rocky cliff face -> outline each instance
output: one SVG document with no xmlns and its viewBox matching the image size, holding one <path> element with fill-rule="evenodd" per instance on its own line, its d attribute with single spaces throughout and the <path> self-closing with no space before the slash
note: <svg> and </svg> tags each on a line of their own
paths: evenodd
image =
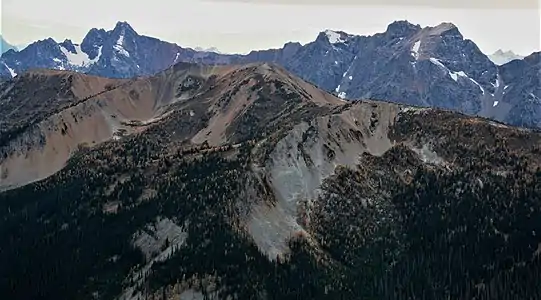
<svg viewBox="0 0 541 300">
<path fill-rule="evenodd" d="M 501 113 L 495 116 L 498 117 L 502 116 L 503 120 L 509 123 L 527 127 L 535 127 L 539 128 L 541 124 L 541 52 L 537 52 L 520 60 L 514 60 L 509 63 L 499 67 L 502 80 L 503 88 L 501 92 L 501 101 L 503 105 L 496 114 Z"/>
<path fill-rule="evenodd" d="M 16 118 L 3 119 L 25 125 L 12 134 L 2 132 L 2 180 L 4 191 L 0 193 L 0 282 L 0 293 L 11 299 L 53 298 L 110 299 L 166 299 L 195 296 L 219 299 L 361 299 L 365 297 L 380 299 L 460 299 L 527 298 L 539 294 L 540 254 L 541 183 L 540 133 L 447 111 L 368 100 L 348 102 L 313 86 L 275 64 L 259 63 L 236 66 L 214 66 L 180 63 L 154 76 L 125 81 L 62 71 L 29 72 L 6 83 L 1 104 L 14 109 L 22 105 L 39 105 L 32 116 L 21 114 Z M 26 92 L 45 96 L 27 104 Z M 22 140 L 41 140 L 20 146 Z M 29 273 L 40 280 L 27 280 Z"/>
</svg>

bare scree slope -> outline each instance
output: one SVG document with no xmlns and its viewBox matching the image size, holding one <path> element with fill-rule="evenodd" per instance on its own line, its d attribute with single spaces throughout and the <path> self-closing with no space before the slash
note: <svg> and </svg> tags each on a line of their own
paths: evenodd
<svg viewBox="0 0 541 300">
<path fill-rule="evenodd" d="M 450 112 L 365 100 L 353 104 L 327 93 L 272 64 L 213 66 L 180 63 L 156 75 L 131 80 L 107 79 L 69 72 L 35 70 L 3 83 L 0 98 L 1 123 L 0 236 L 0 293 L 11 299 L 197 299 L 458 299 L 530 298 L 540 293 L 541 213 L 540 133 Z"/>
</svg>

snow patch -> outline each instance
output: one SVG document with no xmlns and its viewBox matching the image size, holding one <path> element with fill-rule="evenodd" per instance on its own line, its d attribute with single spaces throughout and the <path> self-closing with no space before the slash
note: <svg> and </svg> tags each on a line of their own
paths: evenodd
<svg viewBox="0 0 541 300">
<path fill-rule="evenodd" d="M 93 59 L 90 59 L 87 54 L 82 51 L 80 45 L 74 45 L 75 49 L 75 53 L 70 52 L 69 50 L 62 46 L 60 46 L 60 49 L 65 56 L 69 64 L 82 67 L 91 65 L 97 61 L 101 55 L 101 49 L 102 47 L 100 46 L 98 51 L 99 51 L 98 55 Z"/>
<path fill-rule="evenodd" d="M 346 93 L 344 92 L 340 92 L 338 95 L 339 98 L 344 99 L 346 98 Z"/>
<path fill-rule="evenodd" d="M 492 83 L 492 85 L 496 88 L 498 88 L 500 84 L 499 79 L 500 78 L 496 79 L 495 83 Z"/>
<path fill-rule="evenodd" d="M 448 70 L 449 74 L 454 81 L 458 81 L 458 77 L 461 76 L 459 77 L 464 77 L 469 78 L 463 71 L 455 72 Z"/>
<path fill-rule="evenodd" d="M 98 52 L 97 56 L 92 60 L 94 61 L 98 61 L 100 58 L 102 54 L 102 47 L 104 46 L 99 46 L 98 48 Z"/>
<path fill-rule="evenodd" d="M 125 57 L 130 57 L 130 56 L 129 52 L 125 50 L 123 46 L 124 40 L 124 36 L 121 34 L 118 39 L 116 45 L 115 45 L 112 47 L 122 55 L 127 56 Z"/>
<path fill-rule="evenodd" d="M 5 63 L 3 63 L 6 68 L 7 68 L 10 73 L 10 74 L 12 77 L 13 78 L 17 76 L 17 73 L 4 62 Z"/>
<path fill-rule="evenodd" d="M 335 88 L 335 92 L 339 92 L 341 85 L 338 85 L 336 89 Z"/>
<path fill-rule="evenodd" d="M 113 48 L 122 55 L 127 56 L 125 57 L 130 57 L 129 51 L 128 53 L 123 47 L 118 45 L 114 45 Z"/>
<path fill-rule="evenodd" d="M 493 106 L 494 107 L 496 107 L 498 105 L 499 101 L 494 101 Z"/>
<path fill-rule="evenodd" d="M 446 66 L 441 63 L 438 59 L 434 58 L 431 57 L 430 60 L 432 63 L 447 70 L 448 70 Z"/>
<path fill-rule="evenodd" d="M 121 34 L 118 39 L 116 44 L 120 46 L 123 46 L 124 39 L 124 35 L 122 34 Z"/>
<path fill-rule="evenodd" d="M 341 34 L 337 32 L 330 30 L 326 30 L 325 33 L 328 39 L 331 44 L 342 43 L 346 42 L 345 41 L 341 36 Z"/>
<path fill-rule="evenodd" d="M 414 59 L 418 59 L 419 55 L 420 46 L 421 44 L 421 40 L 417 41 L 416 41 L 411 49 L 412 55 L 416 58 Z"/>
<path fill-rule="evenodd" d="M 533 98 L 533 101 L 540 102 L 541 102 L 541 98 L 540 100 L 539 97 L 537 97 L 534 93 L 530 92 L 529 95 L 530 96 Z"/>
<path fill-rule="evenodd" d="M 483 87 L 476 81 L 467 75 L 465 72 L 461 71 L 455 72 L 448 69 L 439 59 L 431 57 L 430 60 L 432 63 L 440 67 L 446 71 L 447 71 L 450 77 L 456 82 L 458 82 L 458 77 L 463 77 L 468 79 L 472 82 L 477 85 L 483 94 L 484 96 L 485 92 L 485 91 Z"/>
<path fill-rule="evenodd" d="M 349 76 L 348 79 L 351 80 L 353 79 L 353 76 Z"/>
<path fill-rule="evenodd" d="M 61 64 L 56 68 L 59 70 L 64 70 L 66 69 L 64 65 L 64 63 L 61 59 L 57 58 L 53 58 L 53 61 L 59 64 Z"/>
<path fill-rule="evenodd" d="M 481 91 L 482 91 L 483 95 L 485 94 L 485 90 L 484 89 L 478 82 L 473 79 L 468 77 L 468 79 L 478 86 Z"/>
</svg>

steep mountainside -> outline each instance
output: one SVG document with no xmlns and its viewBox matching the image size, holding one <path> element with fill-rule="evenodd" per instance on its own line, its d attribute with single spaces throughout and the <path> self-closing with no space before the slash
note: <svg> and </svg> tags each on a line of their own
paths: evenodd
<svg viewBox="0 0 541 300">
<path fill-rule="evenodd" d="M 515 60 L 500 67 L 500 71 L 502 80 L 505 84 L 501 96 L 503 105 L 500 110 L 495 112 L 494 117 L 520 126 L 541 128 L 541 51 L 528 56 L 521 60 Z"/>
<path fill-rule="evenodd" d="M 121 81 L 65 72 L 36 71 L 9 81 L 1 102 L 14 107 L 25 104 L 24 92 L 39 95 L 57 89 L 59 94 L 38 98 L 29 105 L 48 103 L 31 116 L 20 115 L 17 120 L 34 124 L 8 136 L 2 130 L 2 183 L 5 190 L 0 196 L 0 294 L 9 299 L 436 299 L 538 299 L 541 295 L 541 248 L 541 133 L 445 111 L 374 101 L 347 102 L 321 90 L 273 64 L 209 66 L 180 63 L 152 77 Z M 39 168 L 47 161 L 65 162 L 43 172 Z M 19 144 L 18 140 L 31 141 L 43 137 L 40 144 Z M 57 128 L 45 124 L 60 124 Z"/>
<path fill-rule="evenodd" d="M 413 105 L 450 109 L 469 114 L 488 117 L 514 125 L 537 126 L 541 121 L 541 114 L 535 114 L 541 106 L 531 104 L 526 97 L 512 98 L 505 95 L 504 87 L 512 85 L 507 78 L 520 77 L 523 73 L 513 73 L 517 68 L 496 65 L 471 40 L 465 39 L 456 26 L 450 23 L 443 23 L 434 27 L 423 28 L 405 21 L 397 21 L 390 24 L 385 32 L 367 36 L 354 35 L 339 31 L 326 30 L 318 35 L 315 41 L 304 45 L 292 42 L 286 43 L 282 48 L 251 52 L 246 55 L 230 55 L 186 49 L 173 44 L 137 34 L 129 24 L 120 21 L 112 31 L 92 29 L 79 46 L 68 40 L 58 43 L 51 39 L 37 42 L 19 52 L 7 52 L 0 60 L 0 76 L 11 77 L 32 68 L 46 68 L 72 70 L 106 77 L 127 78 L 154 74 L 177 62 L 197 62 L 215 65 L 266 62 L 276 63 L 305 80 L 342 98 L 352 100 L 368 98 Z M 533 95 L 539 99 L 541 94 L 534 90 Z M 512 66 L 521 62 L 511 61 Z M 502 71 L 509 75 L 501 77 Z M 535 78 L 539 82 L 539 74 Z M 519 91 L 527 94 L 531 92 Z"/>
</svg>

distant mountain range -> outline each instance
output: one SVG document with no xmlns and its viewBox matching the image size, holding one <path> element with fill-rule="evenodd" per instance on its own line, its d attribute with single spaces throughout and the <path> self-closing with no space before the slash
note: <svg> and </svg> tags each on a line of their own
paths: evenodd
<svg viewBox="0 0 541 300">
<path fill-rule="evenodd" d="M 217 47 L 203 48 L 199 47 L 195 47 L 194 50 L 202 52 L 213 52 L 221 54 L 223 53 L 216 48 Z"/>
<path fill-rule="evenodd" d="M 14 46 L 9 43 L 0 35 L 0 53 L 4 53 L 11 49 L 17 50 L 17 47 Z"/>
<path fill-rule="evenodd" d="M 512 51 L 505 51 L 505 52 L 500 49 L 488 56 L 494 63 L 498 65 L 502 65 L 507 63 L 513 60 L 519 60 L 524 58 L 525 57 L 517 54 L 516 54 Z"/>
<path fill-rule="evenodd" d="M 341 31 L 326 30 L 320 33 L 314 41 L 304 45 L 294 42 L 287 43 L 281 48 L 250 52 L 246 55 L 221 54 L 216 51 L 200 51 L 138 34 L 127 22 L 118 22 L 113 30 L 91 29 L 79 45 L 68 40 L 59 43 L 51 38 L 35 42 L 19 52 L 11 50 L 3 54 L 0 60 L 0 75 L 8 78 L 32 68 L 71 70 L 112 78 L 127 78 L 154 74 L 178 62 L 190 62 L 219 65 L 258 62 L 272 62 L 282 65 L 289 71 L 327 91 L 333 92 L 341 98 L 352 100 L 366 98 L 456 110 L 467 114 L 483 116 L 514 125 L 533 127 L 541 127 L 541 94 L 538 77 L 541 67 L 539 60 L 540 52 L 534 53 L 522 60 L 514 60 L 500 66 L 480 50 L 473 41 L 464 38 L 456 26 L 450 23 L 443 23 L 434 27 L 423 27 L 404 21 L 396 21 L 389 25 L 386 31 L 369 36 L 352 35 Z"/>
</svg>

